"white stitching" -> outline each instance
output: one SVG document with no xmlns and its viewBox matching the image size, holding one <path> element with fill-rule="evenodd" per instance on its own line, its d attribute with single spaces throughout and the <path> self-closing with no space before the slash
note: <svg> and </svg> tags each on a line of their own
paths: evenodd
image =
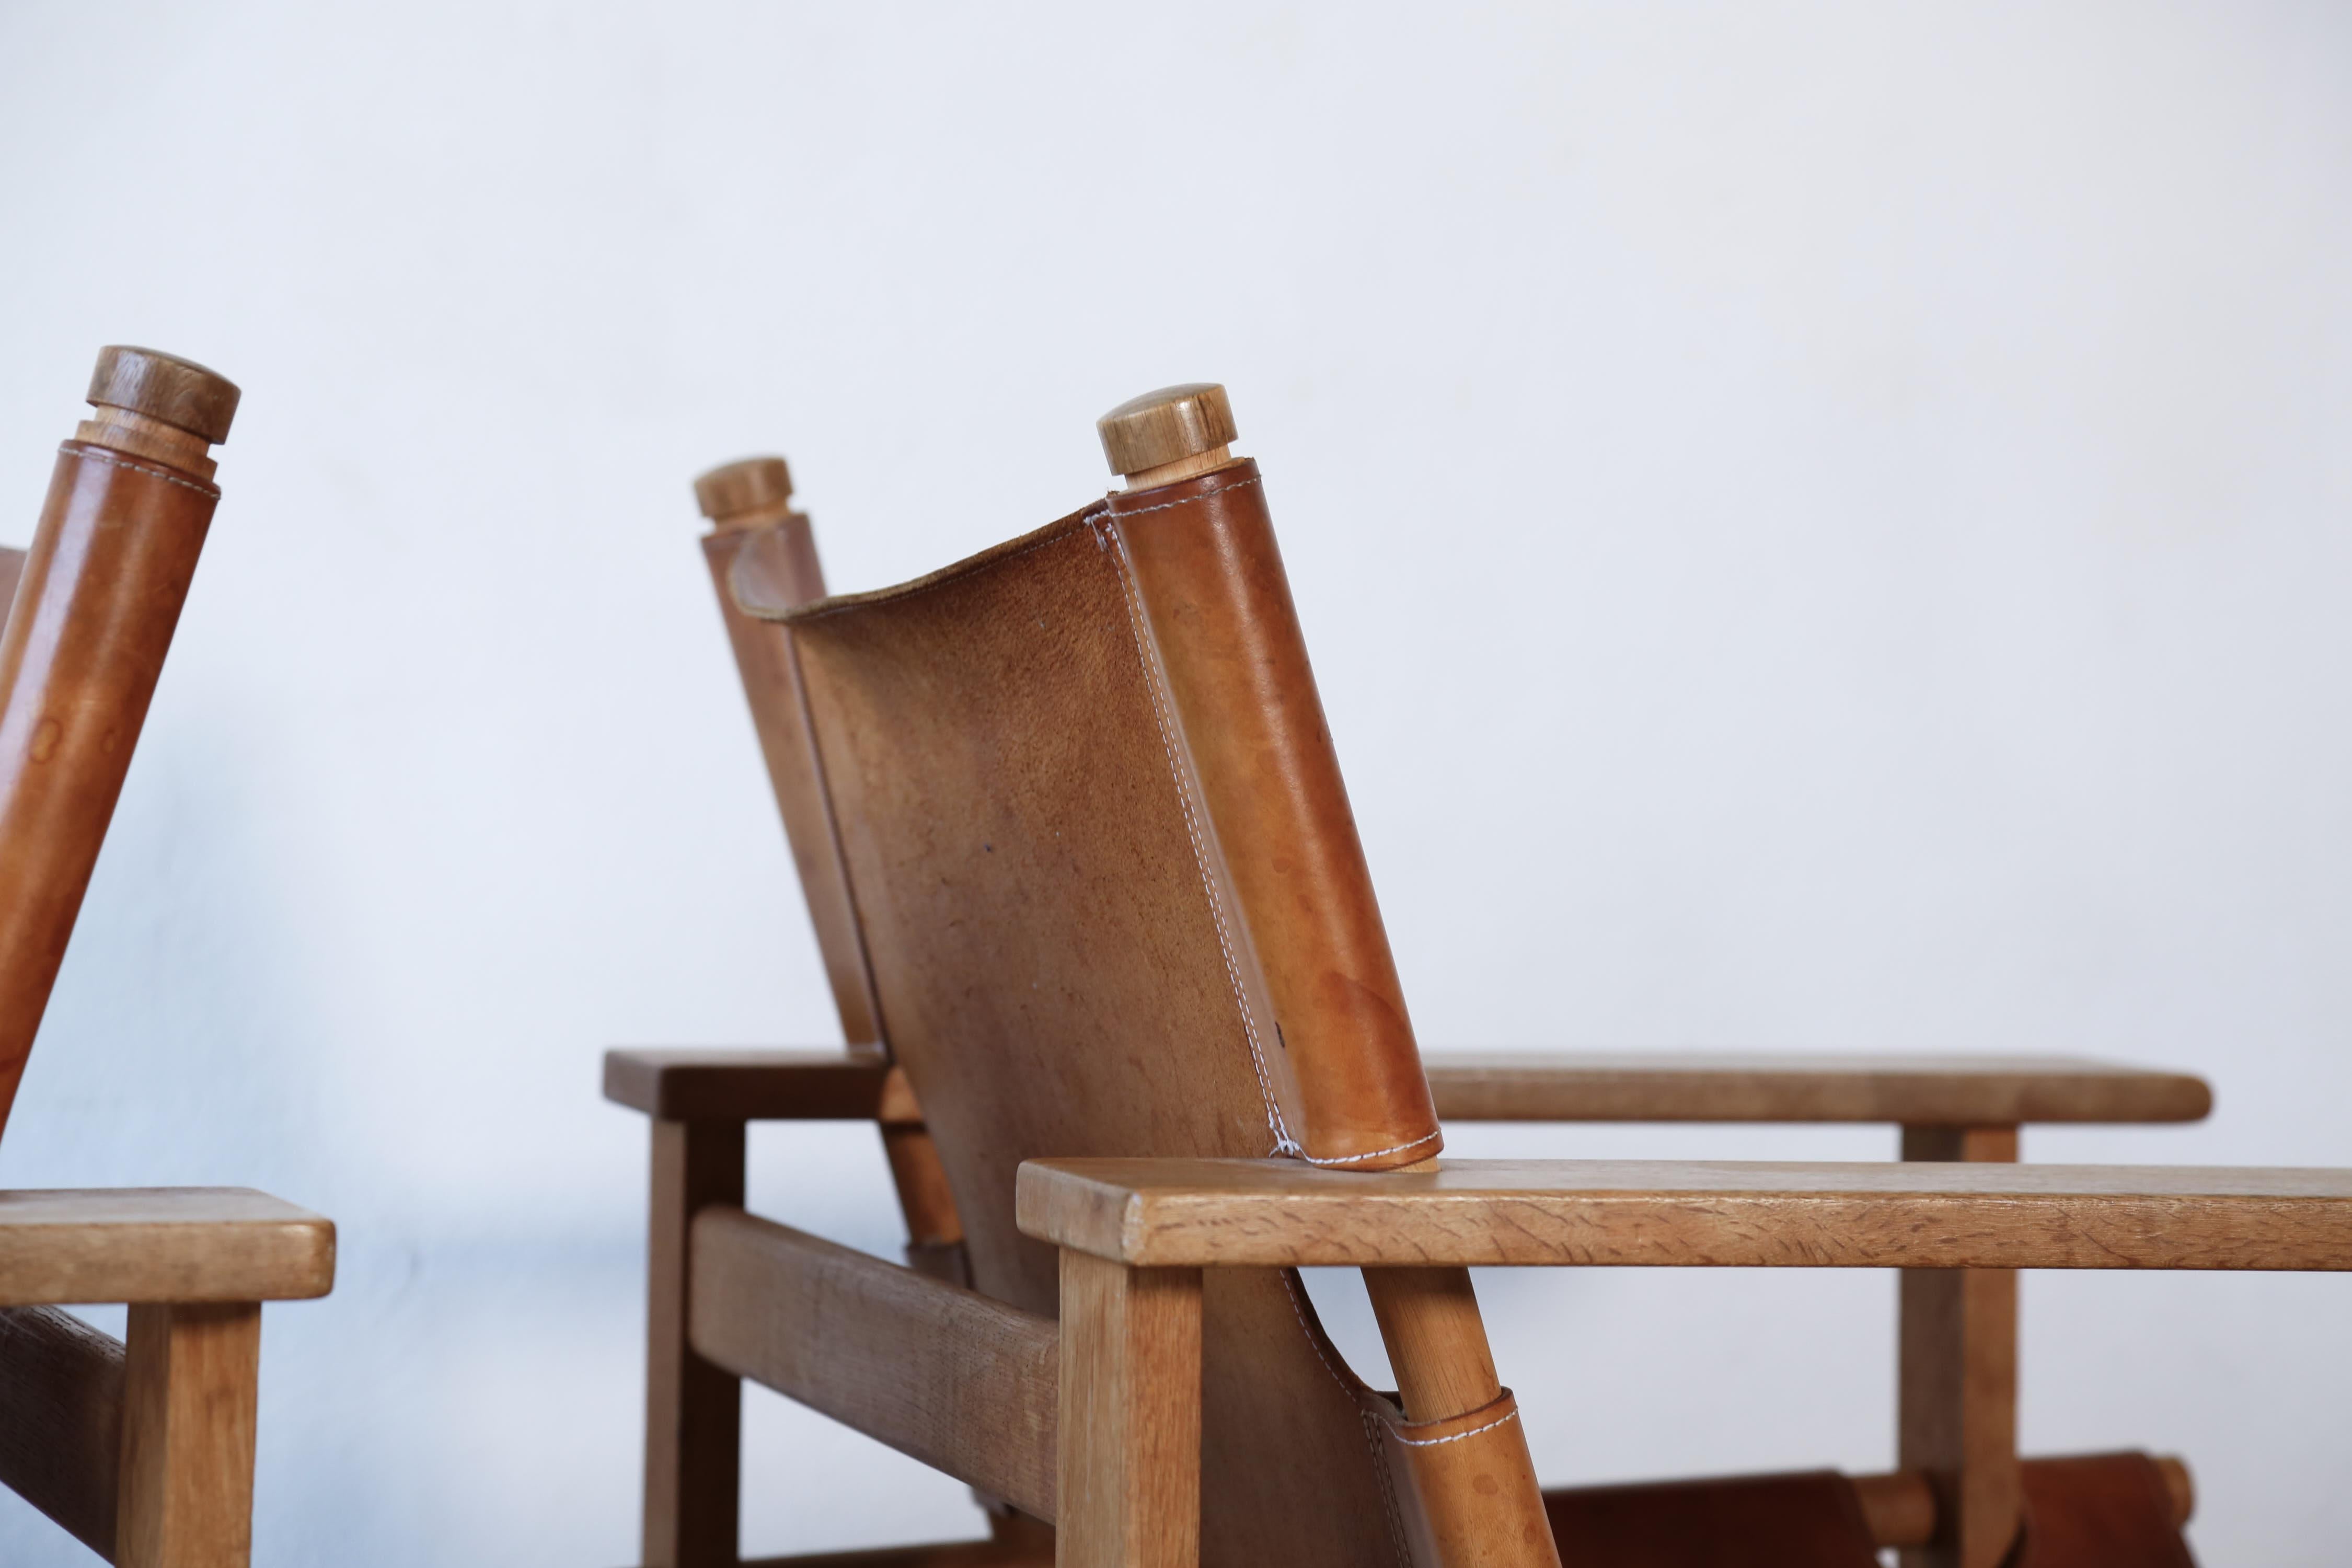
<svg viewBox="0 0 2352 1568">
<path fill-rule="evenodd" d="M 1287 1139 L 1287 1133 L 1277 1125 L 1277 1133 L 1290 1145 L 1286 1151 L 1278 1145 L 1276 1153 L 1288 1152 L 1312 1165 L 1325 1167 L 1351 1165 L 1407 1151 L 1441 1139 L 1442 1128 L 1413 1140 L 1380 1150 L 1345 1156 L 1316 1156 L 1307 1152 L 1304 1146 Z M 1262 483 L 1262 476 L 1255 475 L 1209 492 L 1131 510 L 1118 507 L 1114 496 L 1111 506 L 1102 516 L 1106 525 L 1149 513 L 1198 504 L 1221 495 Z M 1255 1028 L 1244 1000 L 1244 1023 L 1250 1033 L 1254 1060 L 1258 1058 L 1259 1047 Z M 1259 1071 L 1262 1092 L 1265 1091 L 1266 1079 L 1261 1061 Z M 1219 924 L 1221 946 L 1225 939 L 1221 915 Z M 1243 1000 L 1237 978 L 1235 987 L 1237 1002 Z M 1234 963 L 1229 951 L 1227 960 L 1230 973 Z M 1134 605 L 1130 598 L 1130 615 L 1135 615 Z M 1122 573 L 1122 588 L 1128 580 Z M 1155 709 L 1158 695 L 1154 687 Z M 1163 742 L 1167 735 L 1163 725 Z M 1200 848 L 1196 838 L 1196 855 Z"/>
<path fill-rule="evenodd" d="M 1379 1419 L 1372 1412 L 1359 1409 L 1360 1419 L 1373 1458 L 1374 1468 L 1387 1515 L 1391 1543 L 1402 1568 L 1412 1568 L 1411 1550 L 1406 1539 L 1391 1465 L 1381 1446 Z"/>
<path fill-rule="evenodd" d="M 169 469 L 147 465 L 109 454 L 105 449 L 93 445 L 77 443 L 79 448 L 74 455 L 86 459 L 149 475 L 216 500 L 220 494 L 218 489 L 183 478 Z"/>
<path fill-rule="evenodd" d="M 1109 514 L 1114 521 L 1122 520 L 1150 513 L 1194 504 L 1245 488 L 1262 484 L 1262 475 L 1254 477 L 1221 487 L 1215 490 L 1146 507 L 1129 509 L 1113 506 Z"/>
<path fill-rule="evenodd" d="M 1381 1446 L 1381 1425 L 1378 1415 L 1363 1407 L 1359 1384 L 1343 1375 L 1324 1353 L 1324 1338 L 1310 1325 L 1301 1299 L 1303 1289 L 1295 1268 L 1278 1271 L 1301 1331 L 1318 1362 L 1356 1407 L 1386 1510 L 1391 1540 L 1401 1568 L 1412 1568 L 1412 1553 L 1404 1537 L 1400 1507 L 1396 1499 L 1389 1461 Z"/>
<path fill-rule="evenodd" d="M 1412 1149 L 1437 1139 L 1442 1135 L 1442 1128 L 1412 1141 L 1388 1148 L 1349 1156 L 1318 1157 L 1301 1152 L 1298 1157 L 1309 1163 L 1317 1165 L 1340 1165 L 1360 1163 Z"/>
<path fill-rule="evenodd" d="M 1312 1330 L 1299 1299 L 1302 1289 L 1297 1280 L 1297 1270 L 1290 1268 L 1280 1269 L 1286 1290 L 1300 1326 L 1320 1363 L 1353 1401 L 1357 1394 L 1357 1387 L 1339 1373 L 1323 1353 L 1322 1338 Z"/>
<path fill-rule="evenodd" d="M 1304 1152 L 1289 1133 L 1274 1096 L 1265 1064 L 1257 1026 L 1244 987 L 1205 848 L 1175 749 L 1172 731 L 1146 650 L 1140 607 L 1122 562 L 1123 550 L 1108 551 L 1130 617 L 1131 632 L 1189 837 L 1192 843 L 1232 991 L 1240 1016 L 1270 1131 L 1276 1135 L 1275 1154 Z"/>
<path fill-rule="evenodd" d="M 1444 1437 L 1417 1440 L 1403 1436 L 1400 1428 L 1396 1434 L 1398 1441 L 1407 1447 L 1428 1447 L 1440 1446 L 1465 1439 L 1496 1428 L 1517 1418 L 1518 1411 L 1516 1405 L 1510 1411 L 1494 1420 L 1477 1427 Z"/>
</svg>

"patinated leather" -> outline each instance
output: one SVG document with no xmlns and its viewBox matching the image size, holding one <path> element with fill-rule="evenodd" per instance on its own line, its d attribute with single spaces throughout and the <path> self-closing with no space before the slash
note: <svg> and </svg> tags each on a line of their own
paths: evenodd
<svg viewBox="0 0 2352 1568">
<path fill-rule="evenodd" d="M 1439 1420 L 1415 1423 L 1402 1420 L 1394 1406 L 1377 1411 L 1371 1426 L 1401 1484 L 1394 1498 L 1404 1543 L 1413 1561 L 1453 1568 L 1505 1568 L 1549 1559 L 1556 1542 L 1528 1450 L 1515 1397 L 1507 1388 L 1489 1405 Z M 1539 1500 L 1533 1509 L 1512 1505 L 1528 1497 Z M 1613 1560 L 1596 1558 L 1586 1561 L 1615 1566 Z"/>
<path fill-rule="evenodd" d="M 98 856 L 219 497 L 215 485 L 168 467 L 79 440 L 61 445 L 51 487 L 0 638 L 0 1127 L 5 1122 Z"/>
<path fill-rule="evenodd" d="M 1364 1171 L 1424 1159 L 1439 1146 L 1435 1119 L 1253 463 L 1111 499 L 901 588 L 803 604 L 814 563 L 804 531 L 772 525 L 711 549 L 756 710 L 812 781 L 835 842 L 795 849 L 855 924 L 879 1035 L 919 1093 L 965 1235 L 971 1285 L 1034 1312 L 1057 1310 L 1056 1260 L 1013 1224 L 1013 1177 L 1024 1159 L 1086 1155 L 1286 1155 Z M 1831 1472 L 1537 1493 L 1514 1399 L 1417 1425 L 1355 1376 L 1323 1334 L 1295 1277 L 1273 1270 L 1209 1270 L 1204 1282 L 1203 1563 L 1517 1565 L 1558 1560 L 1575 1568 L 1871 1568 L 1877 1553 L 1850 1482 Z M 2013 1568 L 2186 1568 L 2154 1468 L 2126 1457 L 2026 1464 L 2027 1532 Z"/>
<path fill-rule="evenodd" d="M 1171 752 L 1124 562 L 1100 505 L 904 588 L 820 603 L 787 615 L 873 974 L 885 1037 L 919 1093 L 963 1221 L 974 1288 L 1035 1312 L 1057 1310 L 1057 1261 L 1051 1248 L 1022 1237 L 1013 1225 L 1013 1177 L 1022 1160 L 1051 1154 L 1136 1153 L 1265 1156 L 1278 1147 L 1283 1089 L 1248 1036 L 1228 914 L 1217 899 L 1197 801 Z M 1350 1379 L 1326 1363 L 1303 1302 L 1274 1270 L 1213 1270 L 1204 1301 L 1203 1563 L 1353 1565 L 1392 1559 L 1393 1524 Z"/>
<path fill-rule="evenodd" d="M 1835 1470 L 1559 1490 L 1546 1494 L 1545 1503 L 1564 1568 L 1878 1568 L 1878 1552 L 1850 1482 Z"/>
<path fill-rule="evenodd" d="M 2174 1515 L 2174 1501 L 2154 1461 L 2145 1453 L 2126 1452 L 2027 1461 L 2021 1467 L 2024 1522 L 2019 1544 L 2009 1568 L 2194 1568 L 2194 1562 Z"/>
<path fill-rule="evenodd" d="M 1246 459 L 1193 479 L 1108 499 L 1113 535 L 1126 560 L 1174 707 L 1171 742 L 1190 764 L 1211 821 L 1205 826 L 1232 883 L 1274 1012 L 1249 1023 L 1266 1048 L 1286 1055 L 1300 1094 L 1295 1152 L 1313 1163 L 1377 1171 L 1429 1158 L 1442 1147 L 1440 1130 L 1276 541 L 1256 464 Z"/>
</svg>

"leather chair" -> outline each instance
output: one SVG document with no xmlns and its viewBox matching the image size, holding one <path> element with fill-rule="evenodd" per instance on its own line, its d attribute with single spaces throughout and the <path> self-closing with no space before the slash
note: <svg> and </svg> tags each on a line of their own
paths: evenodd
<svg viewBox="0 0 2352 1568">
<path fill-rule="evenodd" d="M 1286 586 L 1256 465 L 1236 458 L 1223 389 L 1191 385 L 1136 399 L 1101 422 L 1120 490 L 1029 535 L 898 589 L 829 599 L 781 460 L 730 465 L 697 486 L 715 529 L 704 543 L 850 1046 L 835 1052 L 612 1052 L 605 1092 L 655 1118 L 645 1563 L 734 1563 L 739 1378 L 752 1377 L 971 1482 L 997 1504 L 992 1542 L 838 1562 L 1045 1562 L 1047 1521 L 1061 1563 L 1588 1563 L 1615 1568 L 1868 1564 L 1887 1545 L 1936 1563 L 2170 1568 L 2185 1562 L 2186 1471 L 2137 1454 L 2019 1464 L 2014 1450 L 2015 1267 L 2352 1268 L 2352 1178 L 2341 1173 L 2015 1166 L 2020 1121 L 2194 1120 L 2210 1101 L 2197 1079 L 2077 1061 L 1420 1059 Z M 1495 1264 L 1905 1268 L 1903 1470 L 1889 1477 L 1789 1476 L 1541 1494 L 1486 1347 L 1466 1267 Z M 1443 1119 L 1884 1120 L 1904 1126 L 1905 1164 L 1437 1162 Z M 752 1120 L 846 1117 L 879 1122 L 912 1237 L 904 1270 L 742 1212 L 742 1126 Z M 1401 1391 L 1363 1388 L 1322 1335 L 1291 1268 L 1361 1266 Z"/>
<path fill-rule="evenodd" d="M 328 1220 L 246 1188 L 27 1190 L 0 1193 L 0 1479 L 106 1560 L 132 1568 L 242 1568 L 249 1555 L 261 1301 L 321 1297 L 332 1287 L 335 1230 Z M 5 1125 L 101 846 L 219 496 L 208 447 L 226 439 L 239 389 L 204 367 L 152 351 L 113 346 L 101 352 L 88 396 L 96 413 L 62 447 L 30 552 L 0 551 L 0 585 L 12 595 L 0 645 L 0 1122 Z M 129 1303 L 127 1343 L 89 1327 L 57 1303 Z"/>
</svg>

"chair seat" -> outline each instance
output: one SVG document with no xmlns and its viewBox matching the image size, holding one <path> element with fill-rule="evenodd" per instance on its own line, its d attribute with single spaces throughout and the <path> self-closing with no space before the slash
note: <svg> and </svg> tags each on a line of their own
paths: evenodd
<svg viewBox="0 0 2352 1568">
<path fill-rule="evenodd" d="M 278 1300 L 323 1297 L 332 1286 L 336 1234 L 332 1221 L 257 1191 L 244 1188 L 121 1188 L 0 1191 L 0 1305 Z"/>
</svg>

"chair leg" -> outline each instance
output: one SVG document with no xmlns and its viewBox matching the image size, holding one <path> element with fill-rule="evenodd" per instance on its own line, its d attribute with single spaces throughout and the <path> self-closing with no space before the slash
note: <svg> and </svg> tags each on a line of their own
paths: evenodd
<svg viewBox="0 0 2352 1568">
<path fill-rule="evenodd" d="M 1937 1493 L 1939 1527 L 1935 1543 L 1902 1553 L 1903 1568 L 1998 1568 L 2010 1552 L 2021 1520 L 2021 1483 L 2017 1450 L 2016 1411 L 2018 1293 L 2016 1274 L 2008 1270 L 1910 1269 L 1902 1271 L 1900 1288 L 1900 1399 L 1898 1461 L 1903 1469 L 1927 1471 Z M 1978 1128 L 1906 1127 L 1902 1151 L 1905 1161 L 2016 1161 L 2018 1133 L 2014 1126 Z"/>
<path fill-rule="evenodd" d="M 706 1206 L 741 1205 L 744 1194 L 744 1127 L 741 1122 L 655 1121 L 653 1128 L 652 1204 L 649 1227 L 647 1408 L 642 1561 L 646 1568 L 734 1568 L 739 1559 L 740 1381 L 694 1353 L 688 1342 L 688 1230 L 694 1214 Z"/>
<path fill-rule="evenodd" d="M 1060 1265 L 1061 1339 L 1055 1550 L 1056 1568 L 1198 1568 L 1200 1515 L 1202 1279 L 1198 1268 L 1136 1268 L 1065 1249 Z"/>
<path fill-rule="evenodd" d="M 260 1321 L 259 1303 L 137 1304 L 130 1308 L 125 1364 L 122 1443 L 116 1534 L 119 1568 L 244 1568 L 249 1563 Z"/>
</svg>

